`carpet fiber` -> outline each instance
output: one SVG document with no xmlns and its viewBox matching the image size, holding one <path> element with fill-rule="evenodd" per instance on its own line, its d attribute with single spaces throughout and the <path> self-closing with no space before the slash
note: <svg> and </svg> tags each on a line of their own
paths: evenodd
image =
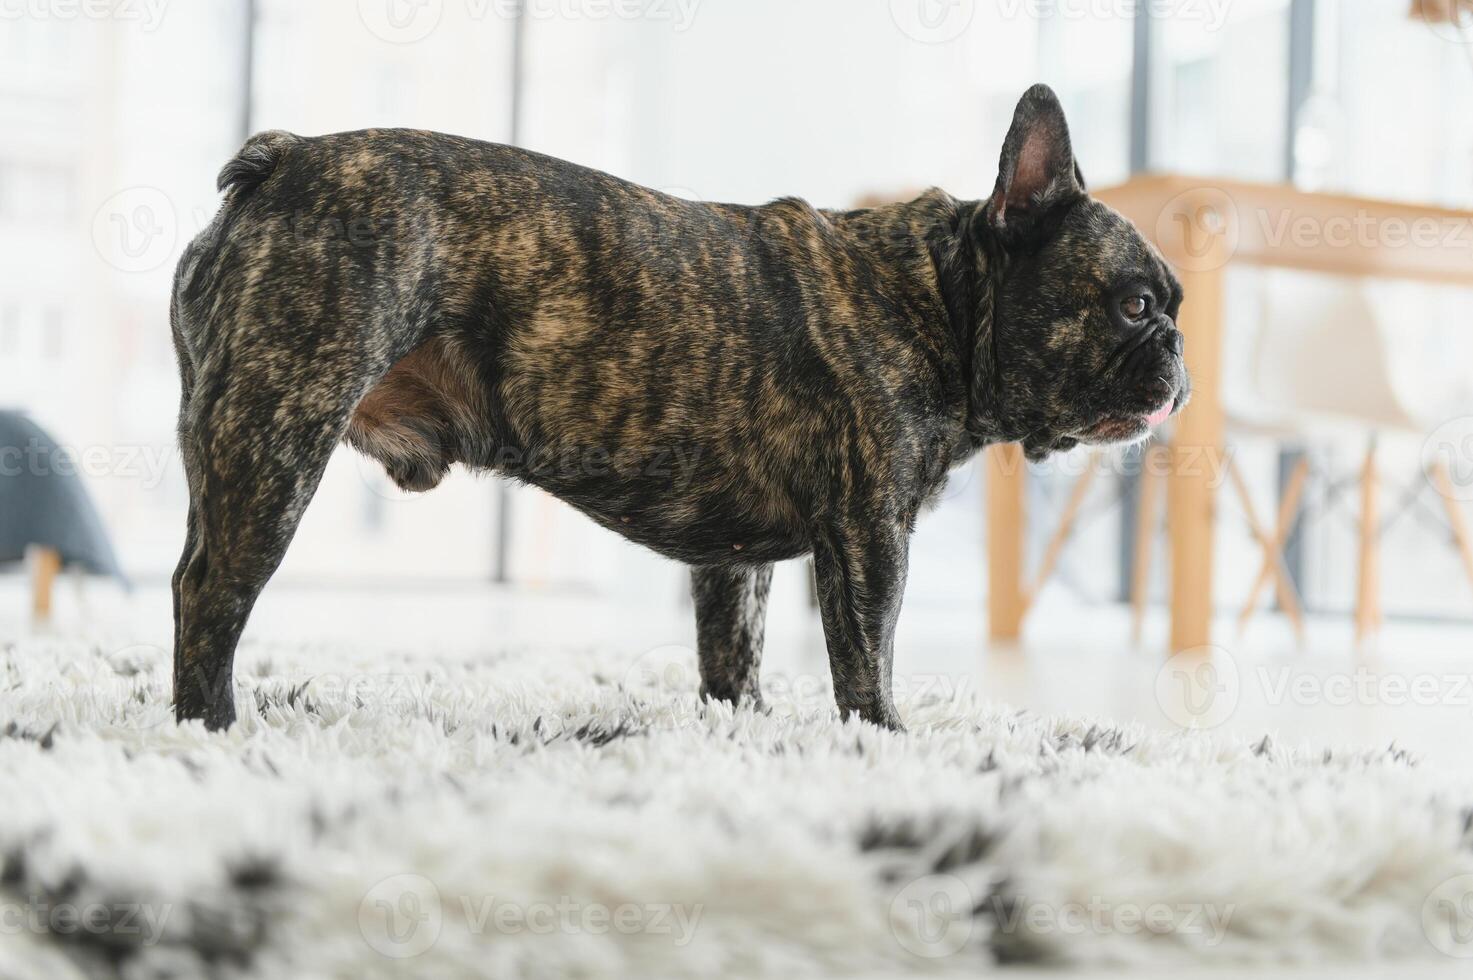
<svg viewBox="0 0 1473 980">
<path fill-rule="evenodd" d="M 670 649 L 634 662 L 597 651 L 514 650 L 449 662 L 423 652 L 243 646 L 236 667 L 241 724 L 223 735 L 171 722 L 164 650 L 31 639 L 0 651 L 0 977 L 149 976 L 794 976 L 833 973 L 973 974 L 1012 963 L 1165 965 L 1473 955 L 1473 784 L 1396 752 L 1305 748 L 1032 716 L 972 699 L 916 692 L 900 706 L 912 732 L 900 736 L 837 720 L 825 691 L 772 681 L 768 714 L 698 704 L 690 652 Z"/>
</svg>

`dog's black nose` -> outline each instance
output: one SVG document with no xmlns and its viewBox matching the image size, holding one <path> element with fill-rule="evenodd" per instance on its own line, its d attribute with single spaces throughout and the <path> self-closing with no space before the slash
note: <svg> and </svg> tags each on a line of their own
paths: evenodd
<svg viewBox="0 0 1473 980">
<path fill-rule="evenodd" d="M 1184 348 L 1184 337 L 1180 329 L 1170 328 L 1166 332 L 1165 341 L 1167 348 L 1175 355 L 1182 356 Z"/>
</svg>

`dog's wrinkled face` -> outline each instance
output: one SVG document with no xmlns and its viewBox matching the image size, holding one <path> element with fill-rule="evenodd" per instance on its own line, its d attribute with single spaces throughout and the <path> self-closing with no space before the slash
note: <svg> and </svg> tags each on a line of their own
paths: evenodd
<svg viewBox="0 0 1473 980">
<path fill-rule="evenodd" d="M 995 376 L 994 409 L 1001 424 L 1036 459 L 1081 443 L 1106 444 L 1139 440 L 1186 404 L 1191 387 L 1182 357 L 1183 339 L 1175 324 L 1182 297 L 1181 286 L 1161 256 L 1124 217 L 1088 196 L 1072 153 L 1061 107 L 1051 91 L 1038 85 L 1023 96 L 1004 148 L 997 188 L 987 206 L 988 222 L 1005 257 L 993 302 L 992 368 Z"/>
<path fill-rule="evenodd" d="M 1144 437 L 1185 403 L 1191 388 L 1182 358 L 1183 340 L 1175 322 L 1182 298 L 1181 286 L 1159 256 L 1127 221 L 1100 203 L 1082 197 L 1065 215 L 1056 232 L 1034 251 L 1014 256 L 995 301 L 994 326 L 1002 409 L 1021 430 L 1026 449 L 1035 456 L 1083 443 L 1101 444 L 1132 441 Z"/>
</svg>

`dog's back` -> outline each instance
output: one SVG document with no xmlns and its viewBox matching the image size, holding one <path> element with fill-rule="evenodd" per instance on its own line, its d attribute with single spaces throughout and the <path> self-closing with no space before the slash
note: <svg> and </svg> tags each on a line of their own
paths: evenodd
<svg viewBox="0 0 1473 980">
<path fill-rule="evenodd" d="M 727 546 L 734 521 L 757 548 L 770 537 L 775 554 L 802 551 L 796 529 L 811 506 L 811 448 L 852 439 L 867 397 L 890 404 L 936 370 L 904 332 L 908 282 L 876 264 L 844 219 L 790 198 L 757 208 L 682 200 L 592 170 L 519 149 L 421 131 L 374 130 L 312 138 L 271 131 L 253 138 L 219 175 L 226 198 L 220 213 L 181 260 L 176 299 L 183 374 L 211 351 L 270 370 L 340 377 L 353 408 L 345 438 L 382 462 L 399 485 L 420 491 L 435 486 L 456 461 L 539 483 L 636 540 L 688 560 Z M 678 458 L 687 467 L 680 499 L 653 490 Z M 880 459 L 887 450 L 870 443 L 853 450 Z"/>
</svg>

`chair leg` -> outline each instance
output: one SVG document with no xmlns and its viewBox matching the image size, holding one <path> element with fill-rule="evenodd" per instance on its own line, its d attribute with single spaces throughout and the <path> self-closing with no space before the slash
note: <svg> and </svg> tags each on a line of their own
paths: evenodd
<svg viewBox="0 0 1473 980">
<path fill-rule="evenodd" d="M 1035 582 L 1024 598 L 1025 609 L 1029 608 L 1051 575 L 1064 547 L 1072 533 L 1074 525 L 1096 475 L 1096 457 L 1091 454 L 1086 470 L 1076 482 L 1060 519 L 1059 524 L 1046 548 Z"/>
<path fill-rule="evenodd" d="M 33 621 L 38 624 L 46 623 L 51 617 L 54 586 L 62 565 L 61 554 L 53 548 L 42 546 L 33 546 L 26 551 L 31 573 Z"/>
<path fill-rule="evenodd" d="M 1272 579 L 1280 606 L 1291 622 L 1300 646 L 1305 642 L 1305 629 L 1302 611 L 1292 579 L 1284 563 L 1282 553 L 1293 524 L 1308 473 L 1308 459 L 1301 459 L 1292 474 L 1281 501 L 1274 533 L 1271 537 L 1259 520 L 1248 489 L 1240 472 L 1230 459 L 1227 465 L 1230 476 L 1243 505 L 1249 525 L 1264 552 L 1259 574 L 1240 613 L 1238 623 L 1240 632 L 1245 629 L 1254 612 L 1263 587 Z"/>
<path fill-rule="evenodd" d="M 1273 550 L 1277 574 L 1278 595 L 1281 607 L 1291 620 L 1300 646 L 1305 644 L 1305 624 L 1298 594 L 1284 559 L 1284 550 L 1293 527 L 1309 472 L 1309 460 L 1301 457 L 1292 473 L 1281 502 Z"/>
<path fill-rule="evenodd" d="M 1362 502 L 1360 548 L 1359 583 L 1355 622 L 1355 635 L 1357 644 L 1363 643 L 1381 624 L 1379 573 L 1379 494 L 1376 444 L 1373 440 L 1367 450 L 1362 471 Z"/>
<path fill-rule="evenodd" d="M 1470 581 L 1473 582 L 1473 539 L 1470 535 L 1469 529 L 1454 489 L 1445 461 L 1438 459 L 1431 466 L 1430 473 L 1433 483 L 1442 499 L 1452 533 Z"/>
<path fill-rule="evenodd" d="M 1167 451 L 1163 447 L 1152 446 L 1146 452 L 1140 477 L 1140 494 L 1138 506 L 1131 593 L 1133 642 L 1139 644 L 1142 637 L 1159 508 L 1159 496 L 1162 480 L 1155 472 L 1154 461 L 1163 457 Z"/>
</svg>

